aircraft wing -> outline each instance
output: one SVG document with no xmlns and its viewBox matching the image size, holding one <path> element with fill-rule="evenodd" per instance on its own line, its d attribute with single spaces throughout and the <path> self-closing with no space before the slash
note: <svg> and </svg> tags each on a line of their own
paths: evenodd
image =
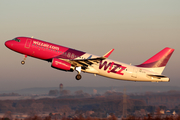
<svg viewBox="0 0 180 120">
<path fill-rule="evenodd" d="M 83 69 L 87 69 L 89 65 L 90 66 L 94 64 L 98 64 L 101 60 L 104 60 L 110 56 L 110 55 L 114 50 L 115 49 L 111 49 L 110 51 L 103 56 L 102 57 L 92 58 L 74 60 L 69 60 L 68 62 L 72 64 L 73 66 L 80 67 Z"/>
</svg>

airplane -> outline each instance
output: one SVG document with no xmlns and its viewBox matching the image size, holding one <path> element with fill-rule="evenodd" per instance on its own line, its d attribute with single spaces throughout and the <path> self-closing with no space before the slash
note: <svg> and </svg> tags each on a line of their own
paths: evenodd
<svg viewBox="0 0 180 120">
<path fill-rule="evenodd" d="M 25 59 L 26 61 L 27 56 L 29 56 L 50 62 L 51 62 L 51 67 L 59 70 L 68 71 L 70 72 L 77 71 L 77 75 L 75 76 L 76 80 L 80 80 L 82 78 L 81 73 L 82 72 L 91 73 L 95 75 L 95 76 L 98 75 L 102 76 L 119 80 L 133 81 L 140 82 L 169 82 L 170 80 L 171 79 L 166 76 L 161 74 L 163 71 L 174 50 L 174 49 L 167 47 L 162 50 L 149 59 L 143 63 L 138 65 L 135 65 L 127 64 L 109 59 L 108 58 L 114 50 L 115 49 L 112 49 L 104 55 L 102 56 L 98 56 L 77 50 L 47 42 L 30 37 L 16 37 L 15 39 L 9 40 L 5 42 L 5 46 L 14 51 L 20 53 L 24 55 L 24 60 L 20 62 L 23 66 L 25 63 Z"/>
</svg>

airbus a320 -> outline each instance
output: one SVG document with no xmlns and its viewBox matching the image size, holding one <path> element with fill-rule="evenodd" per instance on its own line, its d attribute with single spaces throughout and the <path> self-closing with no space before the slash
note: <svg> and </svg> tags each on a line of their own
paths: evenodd
<svg viewBox="0 0 180 120">
<path fill-rule="evenodd" d="M 77 50 L 47 42 L 33 38 L 27 37 L 16 37 L 15 39 L 9 40 L 5 42 L 6 47 L 16 52 L 20 53 L 24 55 L 24 60 L 20 61 L 23 66 L 27 57 L 28 56 L 29 56 L 50 62 L 52 62 L 51 67 L 61 70 L 66 71 L 77 71 L 76 79 L 79 80 L 82 78 L 81 73 L 82 71 L 85 72 L 103 76 L 110 78 L 121 80 L 133 81 L 156 82 L 169 82 L 170 80 L 167 76 L 163 75 L 162 74 L 163 71 L 174 50 L 174 49 L 167 47 L 162 50 L 149 59 L 143 63 L 138 65 L 135 65 L 127 64 L 109 59 L 108 58 L 110 55 L 114 50 L 114 49 L 111 50 L 104 55 L 102 56 L 98 56 Z"/>
</svg>

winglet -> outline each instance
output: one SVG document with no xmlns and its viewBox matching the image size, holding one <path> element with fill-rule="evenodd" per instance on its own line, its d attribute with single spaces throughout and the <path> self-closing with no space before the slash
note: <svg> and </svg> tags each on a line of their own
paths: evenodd
<svg viewBox="0 0 180 120">
<path fill-rule="evenodd" d="M 111 49 L 110 51 L 106 53 L 103 57 L 108 58 L 110 55 L 114 50 L 115 49 Z"/>
</svg>

